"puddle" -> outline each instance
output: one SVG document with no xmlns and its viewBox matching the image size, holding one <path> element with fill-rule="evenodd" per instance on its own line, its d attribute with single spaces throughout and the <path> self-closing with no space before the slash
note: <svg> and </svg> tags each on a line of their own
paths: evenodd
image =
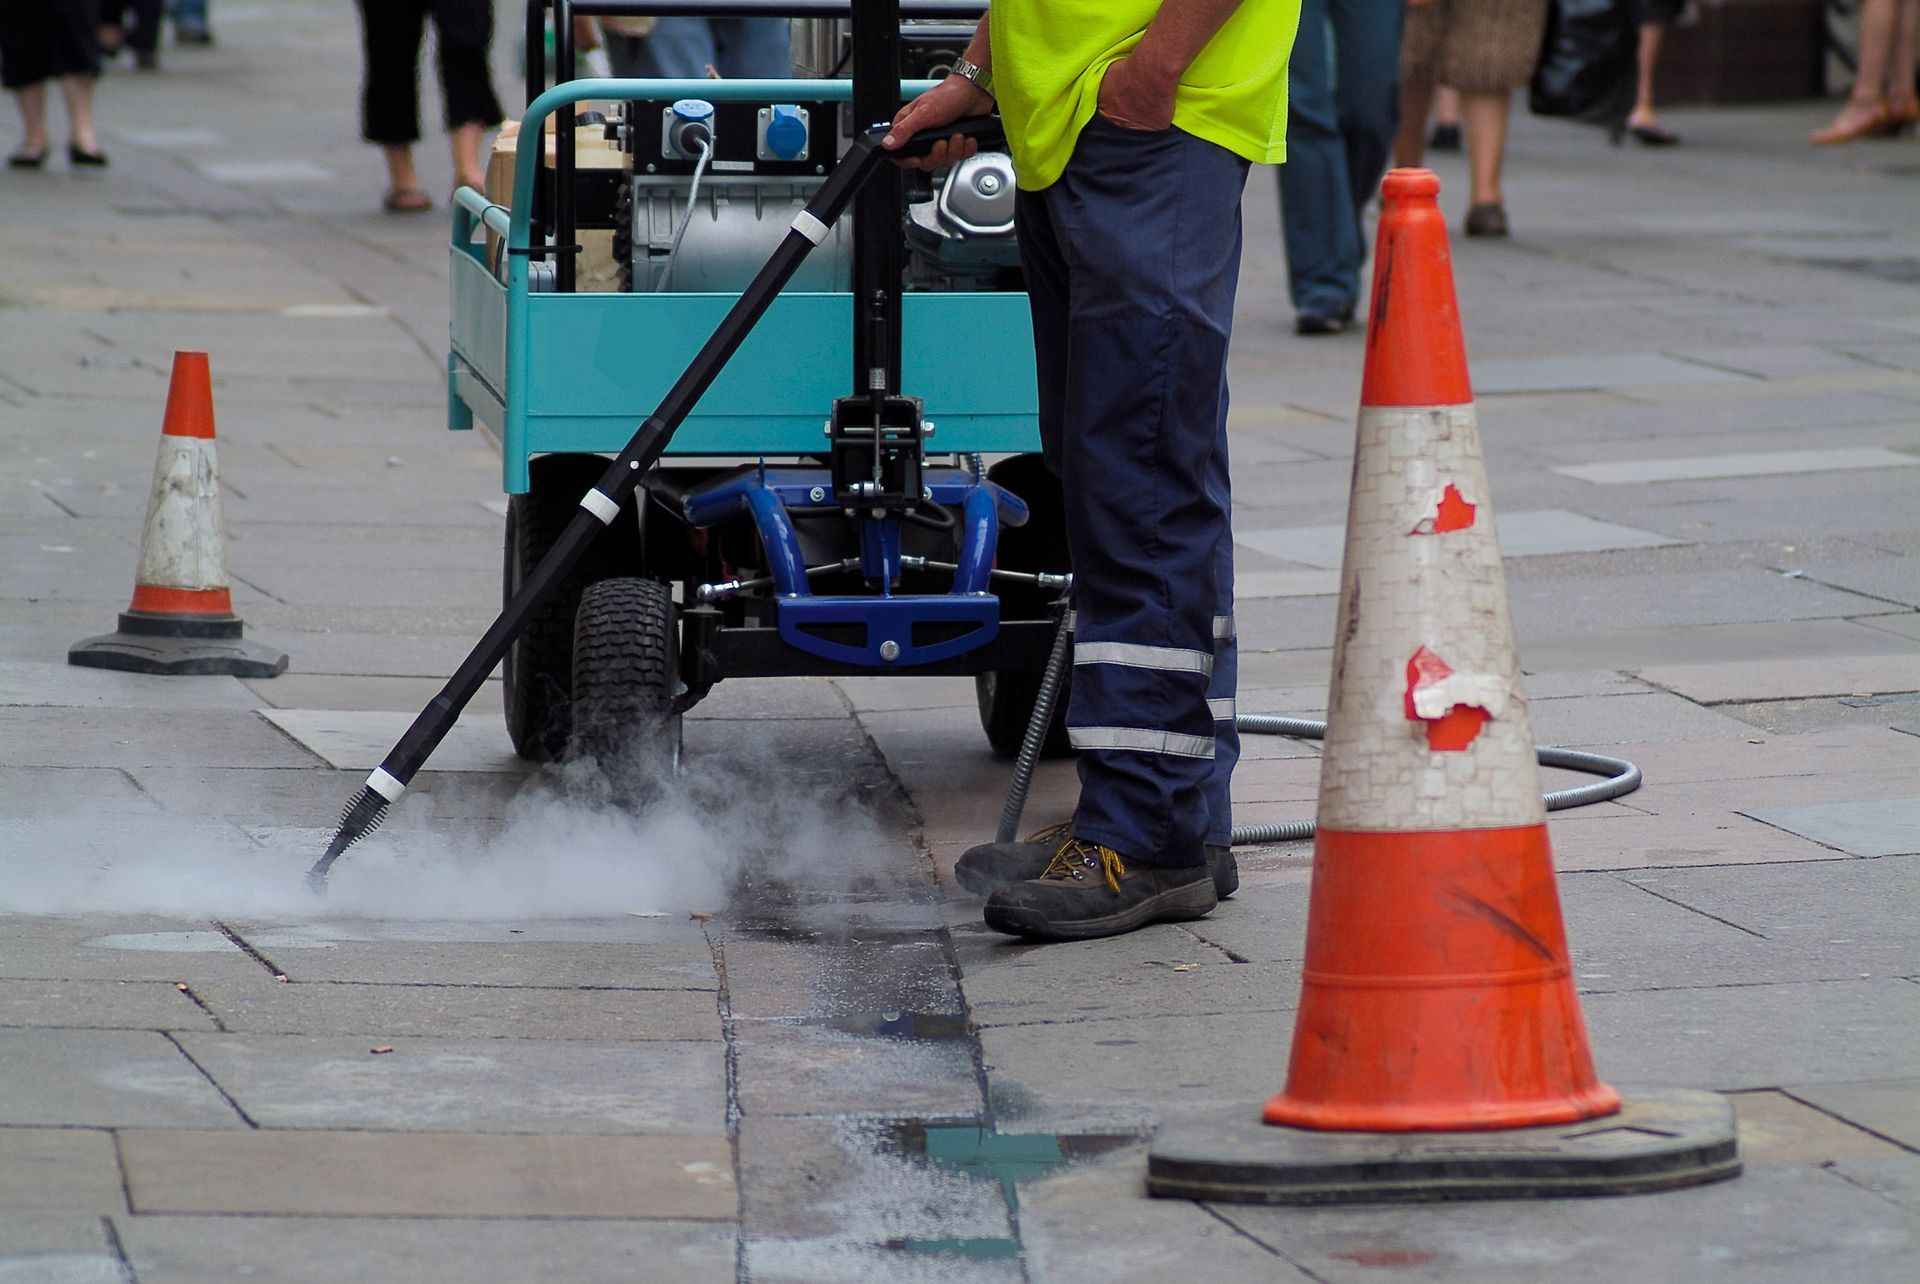
<svg viewBox="0 0 1920 1284">
<path fill-rule="evenodd" d="M 800 1024 L 858 1035 L 906 1041 L 953 1042 L 971 1037 L 966 1018 L 960 1014 L 905 1011 L 880 1011 L 807 1019 Z"/>
<path fill-rule="evenodd" d="M 882 1147 L 895 1154 L 922 1159 L 937 1167 L 959 1172 L 976 1181 L 998 1181 L 1014 1227 L 1018 1227 L 1018 1184 L 1138 1142 L 1140 1134 L 1000 1133 L 993 1128 L 976 1124 L 931 1124 L 905 1120 L 889 1126 L 883 1134 Z M 1023 1248 L 1016 1237 L 983 1237 L 979 1238 L 910 1238 L 893 1242 L 888 1246 L 911 1253 L 979 1258 L 1019 1257 Z"/>
</svg>

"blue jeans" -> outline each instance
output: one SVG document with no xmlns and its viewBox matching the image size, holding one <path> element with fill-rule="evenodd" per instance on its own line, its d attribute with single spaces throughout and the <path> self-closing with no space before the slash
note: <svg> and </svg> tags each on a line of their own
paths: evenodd
<svg viewBox="0 0 1920 1284">
<path fill-rule="evenodd" d="M 790 27 L 787 19 L 767 19 L 666 17 L 658 19 L 652 32 L 644 37 L 605 36 L 609 60 L 616 76 L 653 79 L 704 78 L 710 65 L 726 78 L 785 78 L 791 75 Z"/>
<path fill-rule="evenodd" d="M 1286 163 L 1279 168 L 1283 236 L 1288 265 L 1290 297 L 1298 313 L 1344 317 L 1353 311 L 1359 294 L 1359 275 L 1366 251 L 1359 217 L 1385 171 L 1398 121 L 1398 66 L 1403 0 L 1303 0 L 1300 25 L 1290 60 Z"/>
<path fill-rule="evenodd" d="M 1235 674 L 1225 368 L 1241 249 L 1240 205 L 1249 165 L 1241 157 L 1177 129 L 1131 132 L 1096 116 L 1082 131 L 1063 175 L 1048 189 L 1018 194 L 1019 243 L 1033 315 L 1043 451 L 1063 485 L 1075 589 L 1074 670 L 1067 725 L 1079 759 L 1081 791 L 1073 832 L 1148 866 L 1194 866 L 1204 861 L 1203 845 L 1230 841 L 1230 778 L 1239 753 L 1232 708 Z"/>
</svg>

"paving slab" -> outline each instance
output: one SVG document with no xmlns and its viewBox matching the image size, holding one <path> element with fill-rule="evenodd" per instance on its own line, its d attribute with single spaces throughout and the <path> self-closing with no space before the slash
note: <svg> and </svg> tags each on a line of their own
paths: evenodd
<svg viewBox="0 0 1920 1284">
<path fill-rule="evenodd" d="M 1920 466 L 1920 457 L 1898 451 L 1871 447 L 1853 447 L 1810 450 L 1742 453 L 1722 455 L 1629 460 L 1612 459 L 1601 463 L 1560 466 L 1551 471 L 1598 485 L 1641 484 L 1688 480 L 1733 478 Z"/>
<path fill-rule="evenodd" d="M 224 1214 L 228 1215 L 540 1217 L 730 1221 L 738 1211 L 731 1148 L 725 1136 L 520 1136 L 370 1132 L 133 1130 L 117 1134 L 130 1203 L 137 1214 Z"/>
<path fill-rule="evenodd" d="M 1317 1278 L 1294 1265 L 1282 1253 L 1245 1234 L 1205 1206 L 1187 1201 L 1142 1198 L 1145 1150 L 1142 1144 L 1033 1183 L 1023 1189 L 1019 1223 L 1033 1275 L 1054 1284 L 1103 1284 L 1110 1281 L 1150 1282 L 1199 1278 L 1200 1262 L 1213 1278 L 1305 1283 Z"/>
<path fill-rule="evenodd" d="M 1912 691 L 1920 689 L 1920 651 L 1905 655 L 1860 655 L 1822 656 L 1818 663 L 1785 660 L 1736 662 L 1715 664 L 1651 665 L 1634 670 L 1635 677 L 1702 704 Z"/>
<path fill-rule="evenodd" d="M 216 765 L 238 761 L 254 766 L 315 766 L 318 759 L 260 717 L 245 710 L 178 709 L 170 711 L 161 730 L 136 736 L 128 716 L 117 709 L 31 708 L 0 708 L 0 766 L 68 767 Z"/>
<path fill-rule="evenodd" d="M 1753 808 L 1742 812 L 1749 817 L 1855 856 L 1875 857 L 1920 853 L 1920 796 L 1906 796 L 1849 803 L 1815 804 L 1797 807 Z"/>
<path fill-rule="evenodd" d="M 1740 381 L 1744 376 L 1711 366 L 1653 353 L 1622 353 L 1587 356 L 1495 359 L 1475 362 L 1472 374 L 1476 393 L 1483 396 L 1517 393 L 1601 390 L 1620 388 L 1642 389 L 1678 385 L 1720 384 Z"/>
<path fill-rule="evenodd" d="M 301 982 L 555 988 L 714 989 L 717 985 L 711 952 L 702 939 L 640 943 L 612 938 L 612 932 L 598 940 L 522 940 L 517 935 L 504 941 L 445 939 L 394 939 L 372 940 L 318 936 L 286 929 L 248 933 L 248 940 Z"/>
<path fill-rule="evenodd" d="M 20 1243 L 4 1233 L 7 1220 L 29 1214 L 53 1214 L 93 1208 L 101 1213 L 124 1213 L 127 1206 L 113 1135 L 104 1129 L 11 1127 L 0 1127 L 0 1278 L 6 1277 L 8 1253 Z"/>
<path fill-rule="evenodd" d="M 1790 1085 L 1785 1089 L 1790 1095 L 1875 1136 L 1886 1139 L 1909 1151 L 1920 1151 L 1920 1083 L 1912 1079 L 1873 1082 L 1800 1084 Z"/>
<path fill-rule="evenodd" d="M 219 1023 L 178 987 L 185 982 L 78 981 L 60 980 L 0 980 L 0 1027 L 16 1027 L 163 1030 L 214 1030 Z"/>
<path fill-rule="evenodd" d="M 173 1028 L 218 1028 L 239 1033 L 270 1034 L 356 1035 L 379 1041 L 398 1037 L 468 1039 L 483 1038 L 688 1041 L 722 1037 L 713 992 L 699 989 L 571 988 L 321 983 L 279 984 L 264 976 L 254 984 L 209 983 L 194 988 L 194 995 L 212 1013 L 205 1027 L 177 1023 Z M 6 1013 L 5 983 L 0 983 L 0 1018 Z"/>
<path fill-rule="evenodd" d="M 0 936 L 0 975 L 10 979 L 71 981 L 197 983 L 213 978 L 251 978 L 260 973 L 260 965 L 209 923 L 186 928 L 176 919 L 130 916 L 88 916 L 26 917 L 9 915 Z"/>
<path fill-rule="evenodd" d="M 379 765 L 419 713 L 389 711 L 273 708 L 260 710 L 260 716 L 332 767 L 344 770 L 368 770 Z M 525 773 L 535 769 L 515 754 L 503 722 L 489 709 L 464 712 L 429 759 L 433 770 L 443 772 Z"/>
<path fill-rule="evenodd" d="M 1920 987 L 1904 980 L 1877 978 L 1846 981 L 1749 985 L 1591 994 L 1582 1001 L 1595 1060 L 1601 1076 L 1622 1085 L 1641 1083 L 1732 1091 L 1793 1083 L 1894 1078 L 1908 1072 L 1920 1055 Z M 1792 1029 L 1791 1039 L 1756 1039 L 1755 1030 Z"/>
<path fill-rule="evenodd" d="M 1796 1099 L 1785 1091 L 1765 1090 L 1729 1094 L 1736 1113 L 1741 1158 L 1749 1165 L 1805 1164 L 1826 1165 L 1845 1160 L 1905 1160 L 1920 1174 L 1920 1157 L 1874 1133 Z M 1850 1085 L 1832 1085 L 1842 1091 Z"/>
<path fill-rule="evenodd" d="M 957 1021 L 937 1026 L 943 1037 L 923 1038 L 911 1033 L 854 1034 L 835 1027 L 760 1020 L 738 1020 L 733 1027 L 734 1093 L 743 1116 L 903 1116 L 929 1118 L 977 1117 L 985 1108 L 972 1048 L 956 1034 L 964 1027 Z"/>
<path fill-rule="evenodd" d="M 343 1264 L 422 1284 L 522 1284 L 529 1279 L 565 1279 L 571 1284 L 623 1284 L 649 1277 L 703 1284 L 727 1284 L 736 1279 L 734 1228 L 726 1224 L 571 1220 L 567 1219 L 208 1217 L 167 1215 L 128 1218 L 118 1223 L 123 1243 L 141 1284 L 191 1284 L 242 1278 L 267 1284 L 304 1284 L 339 1277 Z M 121 1284 L 125 1273 L 102 1279 Z"/>
<path fill-rule="evenodd" d="M 1552 813 L 1549 822 L 1555 865 L 1561 871 L 1663 869 L 1678 866 L 1744 866 L 1778 861 L 1801 862 L 1846 858 L 1841 852 L 1711 806 L 1695 810 L 1674 807 L 1652 816 L 1625 804 L 1604 804 Z"/>
<path fill-rule="evenodd" d="M 180 1036 L 181 1045 L 259 1126 L 267 1128 L 580 1133 L 648 1133 L 709 1136 L 724 1132 L 724 1047 L 715 1041 L 621 1042 L 393 1038 L 383 1041 L 337 1036 L 205 1034 Z M 372 1053 L 375 1046 L 392 1046 L 392 1053 Z"/>
<path fill-rule="evenodd" d="M 0 1270 L 7 1277 L 37 1284 L 123 1284 L 127 1277 L 125 1264 L 107 1238 L 113 1223 L 104 1217 L 75 1212 L 19 1213 L 0 1212 Z"/>
<path fill-rule="evenodd" d="M 1631 692 L 1619 694 L 1528 701 L 1528 712 L 1537 744 L 1565 746 L 1621 746 L 1663 740 L 1743 739 L 1752 728 L 1738 720 L 1666 692 Z"/>
<path fill-rule="evenodd" d="M 241 1127 L 243 1121 L 223 1096 L 169 1035 L 148 1031 L 22 1028 L 0 1030 L 0 1062 L 9 1068 L 0 1085 L 0 1124 L 81 1127 Z"/>
<path fill-rule="evenodd" d="M 1894 1281 L 1920 1265 L 1920 1245 L 1908 1214 L 1826 1170 L 1798 1166 L 1754 1167 L 1733 1181 L 1655 1195 L 1514 1203 L 1502 1201 L 1334 1210 L 1263 1209 L 1236 1205 L 1212 1205 L 1216 1214 L 1330 1284 L 1379 1279 L 1384 1270 L 1423 1281 L 1560 1281 L 1599 1284 L 1623 1279 L 1671 1284 L 1713 1277 L 1784 1284 L 1805 1280 L 1811 1260 L 1835 1278 Z"/>
<path fill-rule="evenodd" d="M 1684 542 L 1655 532 L 1630 528 L 1561 509 L 1496 513 L 1496 535 L 1502 555 L 1510 558 L 1677 545 Z M 1235 544 L 1285 560 L 1309 566 L 1337 570 L 1341 566 L 1345 536 L 1345 524 L 1265 530 L 1236 528 Z"/>
<path fill-rule="evenodd" d="M 156 817 L 164 810 L 162 804 L 139 787 L 131 773 L 122 768 L 66 768 L 13 767 L 0 769 L 0 814 L 12 820 L 69 821 L 78 816 Z"/>
</svg>

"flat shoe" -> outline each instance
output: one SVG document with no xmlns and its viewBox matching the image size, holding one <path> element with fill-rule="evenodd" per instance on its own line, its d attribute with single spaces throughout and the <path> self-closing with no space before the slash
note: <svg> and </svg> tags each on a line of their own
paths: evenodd
<svg viewBox="0 0 1920 1284">
<path fill-rule="evenodd" d="M 8 166 L 15 169 L 38 169 L 43 166 L 48 153 L 43 149 L 40 153 L 29 153 L 21 152 L 10 155 L 7 162 Z"/>
<path fill-rule="evenodd" d="M 383 198 L 383 208 L 390 213 L 416 213 L 432 210 L 433 203 L 428 193 L 416 188 L 390 190 Z"/>
<path fill-rule="evenodd" d="M 1629 125 L 1628 132 L 1641 144 L 1651 146 L 1668 146 L 1677 145 L 1681 140 L 1677 135 L 1658 126 L 1646 125 Z"/>
<path fill-rule="evenodd" d="M 1302 313 L 1296 317 L 1295 334 L 1302 336 L 1331 335 L 1343 333 L 1352 325 L 1352 314 L 1350 310 L 1346 314 Z"/>
<path fill-rule="evenodd" d="M 1469 209 L 1465 221 L 1465 233 L 1470 237 L 1504 237 L 1508 235 L 1508 222 L 1502 205 L 1496 203 L 1475 204 Z"/>
<path fill-rule="evenodd" d="M 69 145 L 68 154 L 70 164 L 77 167 L 102 168 L 108 166 L 108 157 L 102 152 L 88 152 L 75 145 Z"/>
</svg>

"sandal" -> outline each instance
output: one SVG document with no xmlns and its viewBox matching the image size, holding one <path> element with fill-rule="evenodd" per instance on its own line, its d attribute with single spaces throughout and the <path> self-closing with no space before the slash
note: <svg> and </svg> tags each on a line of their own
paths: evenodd
<svg viewBox="0 0 1920 1284">
<path fill-rule="evenodd" d="M 425 191 L 416 188 L 389 190 L 383 198 L 383 208 L 390 213 L 416 213 L 428 211 L 434 207 L 431 198 Z"/>
</svg>

